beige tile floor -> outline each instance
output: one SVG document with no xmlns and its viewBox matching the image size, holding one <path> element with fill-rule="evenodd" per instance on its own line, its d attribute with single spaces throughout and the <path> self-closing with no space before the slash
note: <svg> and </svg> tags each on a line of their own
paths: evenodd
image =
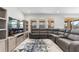
<svg viewBox="0 0 79 59">
<path fill-rule="evenodd" d="M 49 52 L 63 52 L 54 42 L 49 39 L 45 39 L 44 41 L 46 44 L 48 51 Z"/>
<path fill-rule="evenodd" d="M 42 39 L 45 44 L 47 47 L 48 52 L 63 52 L 52 40 L 48 39 Z M 25 44 L 28 43 L 32 43 L 33 41 L 34 40 L 27 38 L 29 39 L 27 39 L 21 43 L 21 44 L 14 49 L 14 51 L 17 51 L 17 53 L 19 49 L 23 49 Z M 22 52 L 23 52 L 23 51 L 22 50 Z M 37 52 L 38 52 L 38 51 L 37 50 Z"/>
</svg>

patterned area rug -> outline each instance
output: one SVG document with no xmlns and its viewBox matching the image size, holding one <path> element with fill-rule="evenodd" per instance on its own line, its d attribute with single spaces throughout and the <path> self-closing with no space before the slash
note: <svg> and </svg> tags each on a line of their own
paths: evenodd
<svg viewBox="0 0 79 59">
<path fill-rule="evenodd" d="M 49 39 L 27 39 L 25 40 L 12 51 L 14 52 L 63 52 L 60 48 L 56 43 Z"/>
<path fill-rule="evenodd" d="M 47 47 L 43 40 L 41 39 L 31 39 L 31 42 L 25 44 L 23 49 L 19 49 L 19 52 L 23 52 L 21 51 L 26 52 L 48 52 Z"/>
</svg>

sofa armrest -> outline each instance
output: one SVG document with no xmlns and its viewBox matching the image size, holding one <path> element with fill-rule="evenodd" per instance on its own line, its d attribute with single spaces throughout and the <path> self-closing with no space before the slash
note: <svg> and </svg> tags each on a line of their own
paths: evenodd
<svg viewBox="0 0 79 59">
<path fill-rule="evenodd" d="M 70 50 L 69 48 L 70 52 L 79 52 L 79 41 L 72 41 L 72 43 L 70 45 Z"/>
</svg>

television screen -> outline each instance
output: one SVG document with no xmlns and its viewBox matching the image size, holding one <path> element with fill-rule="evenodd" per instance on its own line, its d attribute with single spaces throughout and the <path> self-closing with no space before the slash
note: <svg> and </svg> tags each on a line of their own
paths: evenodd
<svg viewBox="0 0 79 59">
<path fill-rule="evenodd" d="M 79 27 L 79 21 L 74 21 L 72 22 L 71 23 L 73 29 L 78 29 Z"/>
</svg>

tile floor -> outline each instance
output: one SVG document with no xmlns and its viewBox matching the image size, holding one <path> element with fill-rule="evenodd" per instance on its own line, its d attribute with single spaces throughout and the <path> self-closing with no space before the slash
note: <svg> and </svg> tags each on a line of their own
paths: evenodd
<svg viewBox="0 0 79 59">
<path fill-rule="evenodd" d="M 14 49 L 14 51 L 19 52 L 63 52 L 52 40 L 48 39 L 26 39 L 26 40 L 19 45 L 19 46 Z"/>
</svg>

